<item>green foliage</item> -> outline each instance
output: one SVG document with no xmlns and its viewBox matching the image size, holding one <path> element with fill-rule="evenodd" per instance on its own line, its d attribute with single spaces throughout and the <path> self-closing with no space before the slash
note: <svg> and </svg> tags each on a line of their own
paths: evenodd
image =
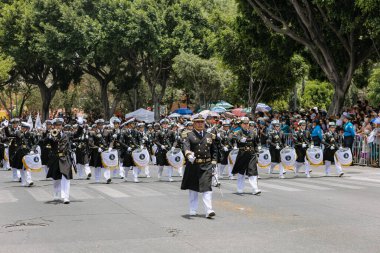
<svg viewBox="0 0 380 253">
<path fill-rule="evenodd" d="M 286 37 L 272 33 L 260 22 L 252 22 L 253 14 L 250 10 L 240 8 L 240 14 L 230 19 L 225 27 L 219 32 L 218 41 L 215 46 L 217 52 L 226 64 L 238 78 L 239 86 L 236 87 L 239 92 L 241 91 L 241 97 L 246 101 L 251 100 L 252 103 L 272 101 L 281 96 L 291 87 L 295 80 L 292 75 L 290 61 L 294 50 L 288 42 Z M 246 92 L 249 88 L 250 81 L 254 82 L 253 88 L 251 96 Z"/>
<path fill-rule="evenodd" d="M 14 66 L 14 62 L 12 58 L 0 52 L 0 84 L 6 81 L 9 77 L 9 73 L 12 69 Z"/>
<path fill-rule="evenodd" d="M 220 97 L 224 88 L 229 85 L 232 81 L 231 73 L 223 68 L 219 60 L 215 58 L 209 59 L 204 59 L 196 55 L 182 51 L 182 52 L 173 59 L 173 69 L 176 75 L 177 82 L 180 84 L 187 94 L 191 94 L 195 98 L 199 105 L 208 105 L 211 101 L 218 100 Z"/>
<path fill-rule="evenodd" d="M 327 109 L 328 107 L 331 103 L 334 92 L 333 87 L 330 83 L 326 82 L 321 82 L 317 80 L 310 80 L 312 81 L 307 81 L 306 84 L 304 94 L 300 99 L 301 103 L 301 107 L 305 109 L 308 108 L 318 107 L 320 109 Z"/>
<path fill-rule="evenodd" d="M 369 99 L 371 104 L 375 106 L 378 106 L 380 103 L 380 66 L 378 63 L 373 69 L 371 75 L 369 79 L 368 94 Z"/>
</svg>

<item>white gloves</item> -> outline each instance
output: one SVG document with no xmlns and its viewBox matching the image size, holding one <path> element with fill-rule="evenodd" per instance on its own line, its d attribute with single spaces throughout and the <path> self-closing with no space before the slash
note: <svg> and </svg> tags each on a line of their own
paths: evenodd
<svg viewBox="0 0 380 253">
<path fill-rule="evenodd" d="M 302 146 L 304 148 L 308 147 L 307 146 L 307 144 L 303 143 Z"/>
<path fill-rule="evenodd" d="M 228 150 L 229 149 L 225 146 L 224 145 L 223 149 L 226 153 Z"/>
<path fill-rule="evenodd" d="M 8 127 L 9 123 L 6 119 L 3 123 L 4 128 L 5 127 Z"/>
<path fill-rule="evenodd" d="M 140 149 L 144 149 L 144 146 L 142 145 L 141 144 Z"/>
<path fill-rule="evenodd" d="M 332 150 L 336 149 L 335 148 L 334 145 L 331 145 L 330 148 Z"/>
<path fill-rule="evenodd" d="M 237 146 L 234 146 L 233 149 L 236 150 L 238 149 Z"/>
<path fill-rule="evenodd" d="M 80 125 L 84 124 L 83 123 L 83 118 L 78 118 L 77 123 Z"/>
<path fill-rule="evenodd" d="M 247 139 L 247 138 L 244 137 L 240 139 L 240 142 L 245 143 Z"/>
<path fill-rule="evenodd" d="M 221 137 L 220 133 L 217 133 L 217 137 L 220 138 L 221 138 Z"/>
<path fill-rule="evenodd" d="M 188 159 L 190 162 L 191 163 L 193 164 L 195 160 L 195 159 L 194 155 L 190 155 L 189 154 Z"/>
<path fill-rule="evenodd" d="M 117 137 L 117 135 L 115 134 L 112 136 L 115 140 Z"/>
<path fill-rule="evenodd" d="M 207 133 L 211 133 L 212 129 L 210 128 L 209 127 L 206 131 Z"/>
<path fill-rule="evenodd" d="M 262 147 L 260 146 L 258 146 L 258 151 L 261 151 L 262 149 Z"/>
<path fill-rule="evenodd" d="M 31 155 L 35 154 L 34 151 L 30 151 L 29 154 Z"/>
<path fill-rule="evenodd" d="M 172 146 L 171 151 L 174 151 L 176 149 L 173 147 Z"/>
<path fill-rule="evenodd" d="M 279 150 L 280 148 L 280 146 L 278 145 L 276 145 L 276 149 Z"/>
<path fill-rule="evenodd" d="M 98 150 L 99 153 L 103 152 L 103 149 L 99 147 Z"/>
<path fill-rule="evenodd" d="M 127 151 L 129 152 L 132 151 L 131 147 L 128 147 Z"/>
<path fill-rule="evenodd" d="M 167 148 L 163 145 L 160 147 L 165 150 Z"/>
<path fill-rule="evenodd" d="M 108 148 L 109 153 L 112 149 L 113 148 Z"/>
</svg>

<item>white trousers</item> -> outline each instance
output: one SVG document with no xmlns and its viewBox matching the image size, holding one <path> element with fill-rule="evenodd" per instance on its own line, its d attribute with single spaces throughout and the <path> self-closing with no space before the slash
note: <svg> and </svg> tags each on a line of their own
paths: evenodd
<svg viewBox="0 0 380 253">
<path fill-rule="evenodd" d="M 150 177 L 150 170 L 149 165 L 144 168 L 145 174 L 147 177 Z"/>
<path fill-rule="evenodd" d="M 297 175 L 299 171 L 299 170 L 304 164 L 305 168 L 305 173 L 306 175 L 310 175 L 310 165 L 309 161 L 305 158 L 305 162 L 301 163 L 303 162 L 296 162 L 295 167 L 295 174 Z"/>
<path fill-rule="evenodd" d="M 202 199 L 206 214 L 213 212 L 212 207 L 212 191 L 202 192 Z M 198 206 L 198 192 L 190 190 L 189 191 L 189 199 L 190 213 L 195 212 L 197 212 Z"/>
<path fill-rule="evenodd" d="M 218 164 L 218 166 L 217 173 L 219 178 L 223 178 L 224 171 L 227 165 Z"/>
<path fill-rule="evenodd" d="M 183 178 L 183 166 L 182 166 L 178 168 L 178 172 L 181 178 L 182 176 Z"/>
<path fill-rule="evenodd" d="M 336 170 L 336 171 L 338 175 L 343 172 L 341 164 L 339 163 L 335 156 L 334 155 L 334 159 Z M 327 176 L 330 172 L 331 165 L 331 161 L 325 161 L 325 172 Z"/>
<path fill-rule="evenodd" d="M 105 169 L 100 167 L 96 167 L 95 170 L 95 182 L 100 182 L 101 180 L 102 174 L 106 182 L 111 177 L 111 173 L 109 169 Z"/>
<path fill-rule="evenodd" d="M 49 169 L 50 168 L 46 165 L 43 165 L 43 169 L 45 174 L 45 178 L 47 176 Z"/>
<path fill-rule="evenodd" d="M 141 169 L 137 167 L 133 167 L 133 175 L 136 180 L 141 172 Z"/>
<path fill-rule="evenodd" d="M 272 162 L 271 165 L 268 170 L 268 174 L 272 174 L 273 172 L 274 167 L 278 165 L 279 165 L 279 172 L 280 176 L 283 176 L 284 172 L 284 168 L 282 164 L 280 163 L 276 163 Z"/>
<path fill-rule="evenodd" d="M 20 170 L 16 169 L 17 168 L 12 168 L 12 180 L 16 182 L 18 182 L 21 177 L 21 175 Z"/>
<path fill-rule="evenodd" d="M 77 170 L 78 176 L 81 180 L 82 179 L 86 177 L 89 177 L 87 176 L 91 173 L 91 169 L 89 165 L 90 164 L 84 164 L 86 165 L 81 164 L 77 164 Z"/>
<path fill-rule="evenodd" d="M 113 170 L 112 174 L 113 178 L 118 178 L 116 177 L 124 178 L 125 174 L 124 170 L 123 163 L 120 163 L 119 165 L 119 169 L 117 169 Z"/>
<path fill-rule="evenodd" d="M 33 182 L 32 180 L 32 176 L 30 171 L 28 170 L 26 170 L 22 169 L 21 171 L 20 169 L 21 179 L 21 184 L 22 186 L 26 186 Z"/>
<path fill-rule="evenodd" d="M 69 200 L 70 194 L 70 180 L 66 179 L 66 178 L 63 174 L 61 180 L 53 180 L 53 195 L 55 200 L 57 200 L 61 198 L 65 200 Z"/>
<path fill-rule="evenodd" d="M 245 175 L 239 174 L 238 173 L 237 182 L 237 192 L 239 193 L 243 193 L 245 184 Z M 252 191 L 255 193 L 259 191 L 260 191 L 258 187 L 258 176 L 251 176 L 247 178 L 252 188 Z"/>
<path fill-rule="evenodd" d="M 128 173 L 131 169 L 131 167 L 123 167 L 124 179 L 126 181 L 127 181 L 128 175 Z"/>
<path fill-rule="evenodd" d="M 151 158 L 152 164 L 155 165 L 156 163 L 156 156 L 152 155 Z"/>
<path fill-rule="evenodd" d="M 11 168 L 10 167 L 9 161 L 7 161 L 3 159 L 2 163 L 3 165 L 3 170 L 7 170 Z"/>
<path fill-rule="evenodd" d="M 165 169 L 167 169 L 168 173 L 168 177 L 171 178 L 172 178 L 173 170 L 174 169 L 170 166 L 159 166 L 158 173 L 159 179 L 162 176 L 164 168 Z"/>
</svg>

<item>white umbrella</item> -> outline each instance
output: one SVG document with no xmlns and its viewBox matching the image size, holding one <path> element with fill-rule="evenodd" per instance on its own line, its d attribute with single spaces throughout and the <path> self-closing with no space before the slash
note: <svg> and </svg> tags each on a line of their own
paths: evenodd
<svg viewBox="0 0 380 253">
<path fill-rule="evenodd" d="M 267 112 L 271 110 L 271 109 L 272 108 L 267 105 L 262 103 L 258 103 L 256 109 L 256 111 L 261 112 Z"/>
<path fill-rule="evenodd" d="M 176 118 L 184 116 L 178 113 L 173 113 L 168 116 L 170 118 Z"/>
</svg>

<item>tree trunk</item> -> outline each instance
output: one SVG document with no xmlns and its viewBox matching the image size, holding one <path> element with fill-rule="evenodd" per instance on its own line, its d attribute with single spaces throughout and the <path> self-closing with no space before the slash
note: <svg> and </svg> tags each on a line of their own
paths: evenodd
<svg viewBox="0 0 380 253">
<path fill-rule="evenodd" d="M 302 78 L 302 84 L 301 93 L 301 97 L 304 96 L 306 81 L 305 83 L 305 78 Z"/>
<path fill-rule="evenodd" d="M 103 108 L 103 115 L 105 120 L 109 120 L 110 118 L 110 112 L 108 96 L 108 83 L 105 81 L 98 81 L 100 82 L 101 90 L 101 100 Z"/>
<path fill-rule="evenodd" d="M 296 111 L 297 109 L 297 101 L 298 97 L 297 90 L 297 83 L 295 83 L 293 93 L 293 111 Z"/>
<path fill-rule="evenodd" d="M 342 112 L 342 110 L 344 105 L 344 101 L 347 91 L 348 91 L 349 83 L 352 80 L 348 80 L 350 81 L 343 82 L 339 84 L 335 84 L 335 90 L 332 102 L 329 108 L 328 114 L 331 115 L 335 115 Z"/>
<path fill-rule="evenodd" d="M 54 85 L 49 88 L 44 84 L 46 83 L 39 83 L 38 86 L 40 91 L 42 102 L 42 111 L 41 118 L 42 122 L 43 122 L 48 119 L 49 119 L 49 110 L 51 102 L 55 95 L 56 90 L 54 87 Z"/>
<path fill-rule="evenodd" d="M 27 94 L 23 95 L 23 97 L 21 101 L 20 107 L 19 108 L 18 117 L 22 117 L 21 116 L 23 112 L 23 108 L 27 99 L 30 97 L 25 95 Z"/>
<path fill-rule="evenodd" d="M 158 96 L 155 94 L 152 99 L 154 107 L 154 117 L 155 121 L 159 121 L 160 119 L 160 105 Z"/>
</svg>

